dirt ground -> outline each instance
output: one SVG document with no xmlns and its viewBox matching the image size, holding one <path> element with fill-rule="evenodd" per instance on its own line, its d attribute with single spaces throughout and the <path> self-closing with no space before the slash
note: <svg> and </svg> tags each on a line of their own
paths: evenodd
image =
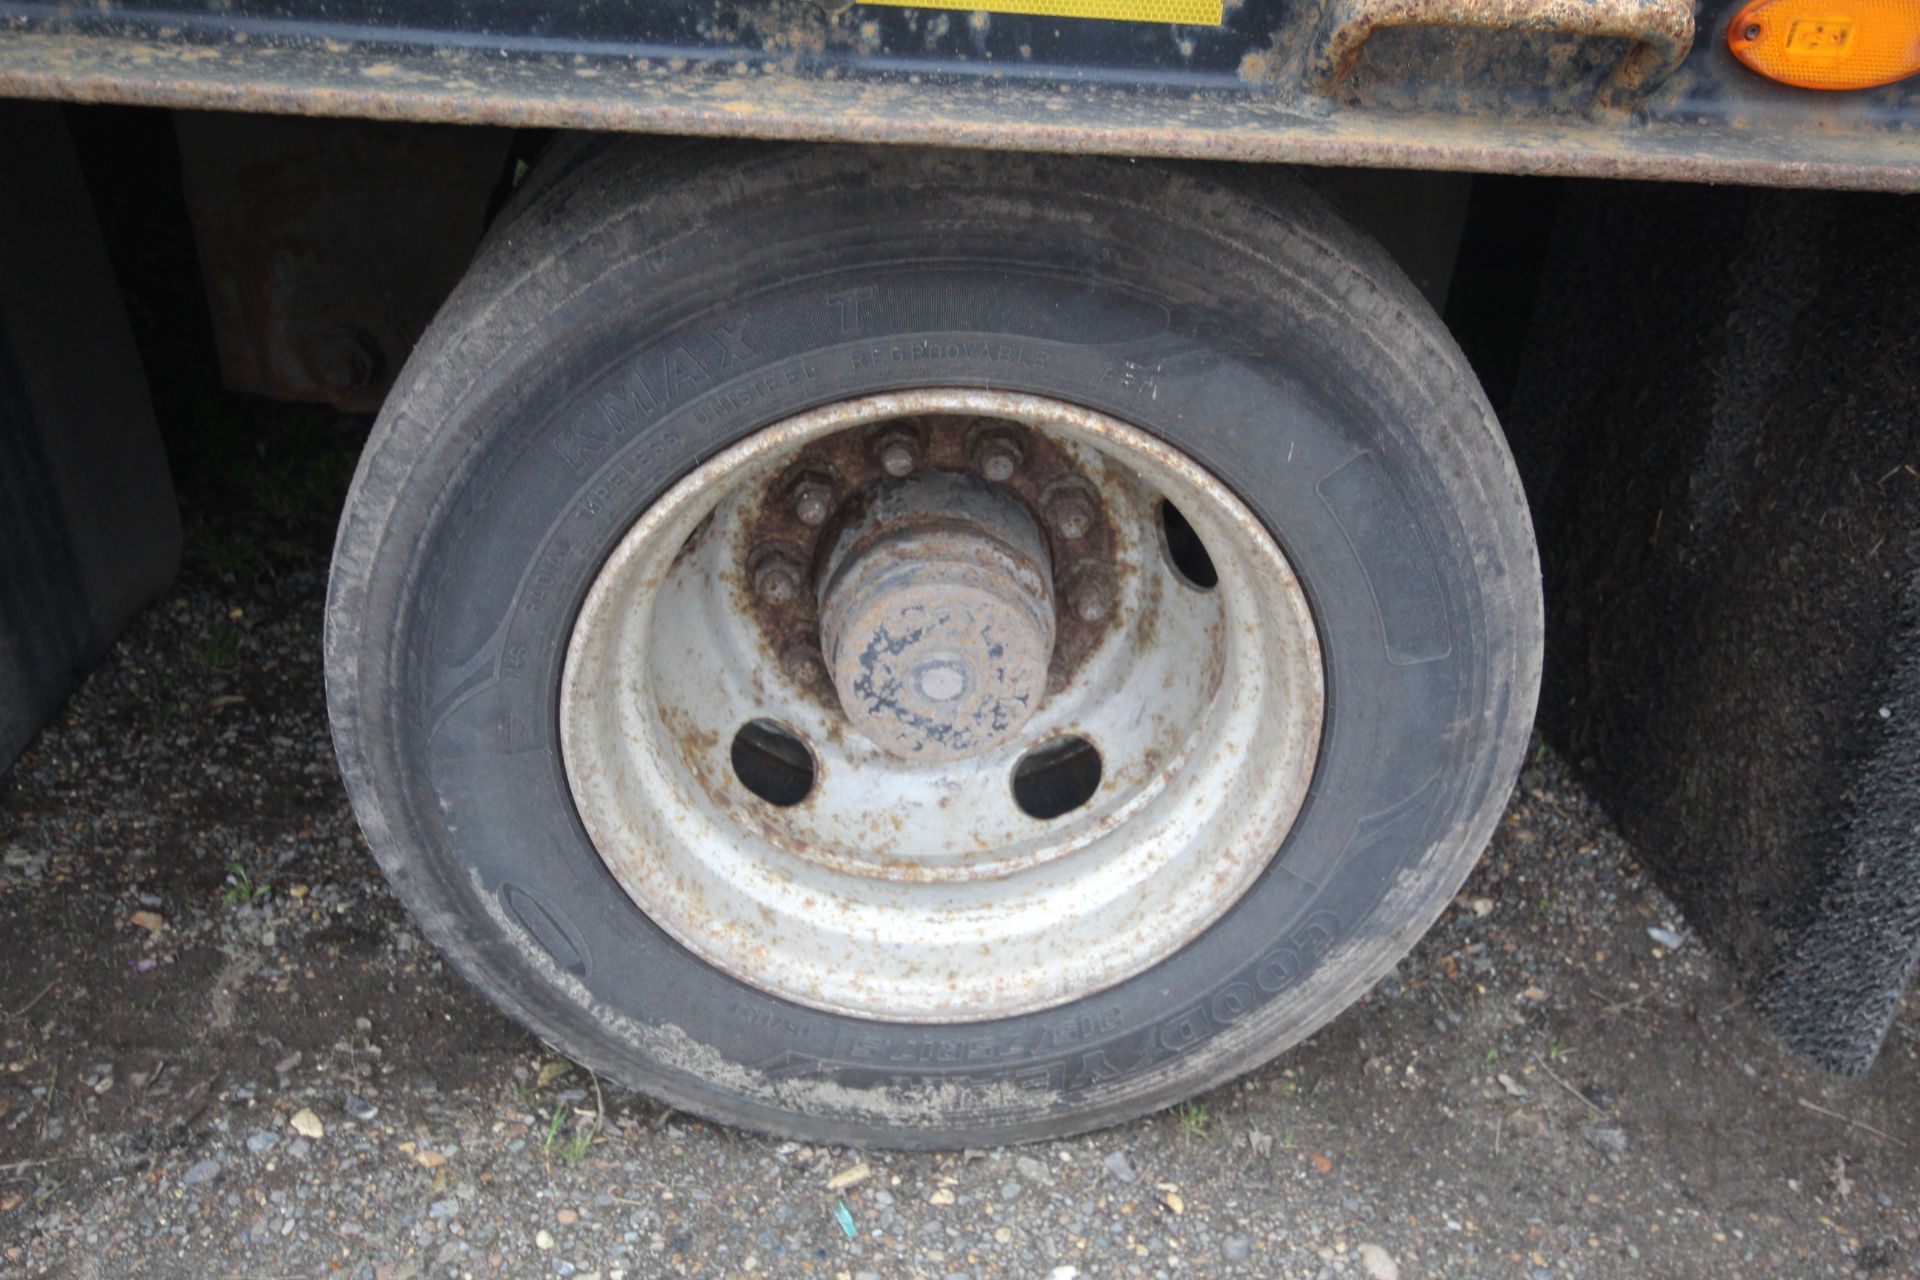
<svg viewBox="0 0 1920 1280">
<path fill-rule="evenodd" d="M 1088 1137 L 1012 1150 L 912 1156 L 808 1147 L 715 1127 L 571 1070 L 485 1004 L 439 962 L 387 891 L 347 809 L 326 736 L 320 666 L 321 605 L 331 523 L 361 425 L 320 421 L 258 434 L 242 465 L 181 459 L 190 541 L 188 566 L 0 785 L 0 1273 L 24 1276 L 568 1276 L 1075 1277 L 1196 1276 L 1920 1276 L 1920 1022 L 1908 1008 L 1872 1075 L 1851 1084 L 1810 1071 L 1777 1046 L 1559 761 L 1538 749 L 1486 859 L 1445 919 L 1384 985 L 1306 1045 L 1247 1078 L 1175 1110 Z"/>
</svg>

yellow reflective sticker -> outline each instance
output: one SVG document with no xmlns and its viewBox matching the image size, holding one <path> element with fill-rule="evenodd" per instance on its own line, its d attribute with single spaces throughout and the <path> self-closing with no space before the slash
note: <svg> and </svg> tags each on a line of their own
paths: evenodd
<svg viewBox="0 0 1920 1280">
<path fill-rule="evenodd" d="M 983 0 L 863 0 L 867 3 L 898 7 L 923 8 L 1052 17 L 1061 17 L 1170 24 L 1219 26 L 1223 20 L 1224 0 Z"/>
</svg>

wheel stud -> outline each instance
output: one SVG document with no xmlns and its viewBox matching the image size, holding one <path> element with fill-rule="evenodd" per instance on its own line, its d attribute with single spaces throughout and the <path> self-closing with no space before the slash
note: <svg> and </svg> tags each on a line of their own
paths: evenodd
<svg viewBox="0 0 1920 1280">
<path fill-rule="evenodd" d="M 805 684 L 817 685 L 825 683 L 827 676 L 826 666 L 818 645 L 809 639 L 801 639 L 790 643 L 782 653 L 783 660 L 794 677 Z"/>
<path fill-rule="evenodd" d="M 971 454 L 973 463 L 983 477 L 995 483 L 1003 483 L 1011 479 L 1022 461 L 1023 453 L 1020 443 L 1013 431 L 1004 427 L 991 427 L 978 432 L 972 441 Z"/>
<path fill-rule="evenodd" d="M 1082 622 L 1095 623 L 1106 618 L 1113 608 L 1114 600 L 1113 585 L 1105 573 L 1097 568 L 1091 568 L 1076 574 L 1067 593 L 1067 604 Z"/>
<path fill-rule="evenodd" d="M 821 472 L 805 472 L 794 481 L 789 491 L 789 499 L 793 513 L 800 522 L 809 526 L 818 526 L 824 523 L 832 509 L 834 491 L 831 479 Z"/>
<path fill-rule="evenodd" d="M 763 602 L 776 605 L 785 603 L 798 595 L 804 583 L 805 570 L 796 558 L 777 548 L 769 548 L 757 554 L 752 560 L 751 579 L 755 595 Z"/>
<path fill-rule="evenodd" d="M 1089 496 L 1077 483 L 1060 488 L 1045 500 L 1044 511 L 1049 524 L 1057 535 L 1066 541 L 1077 541 L 1085 538 L 1092 528 L 1095 515 L 1094 503 Z"/>
<path fill-rule="evenodd" d="M 891 477 L 902 478 L 910 474 L 920 463 L 922 451 L 919 439 L 908 430 L 892 430 L 884 433 L 876 441 L 876 457 L 883 471 Z"/>
</svg>

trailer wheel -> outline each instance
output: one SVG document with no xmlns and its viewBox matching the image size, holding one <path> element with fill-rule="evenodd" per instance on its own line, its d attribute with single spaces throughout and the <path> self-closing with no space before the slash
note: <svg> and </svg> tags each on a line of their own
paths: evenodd
<svg viewBox="0 0 1920 1280">
<path fill-rule="evenodd" d="M 1304 186 L 1282 175 L 1048 157 L 624 143 L 573 146 L 521 193 L 408 363 L 361 463 L 336 547 L 326 640 L 330 709 L 352 803 L 396 891 L 460 971 L 538 1036 L 596 1070 L 691 1113 L 805 1138 L 926 1147 L 1022 1140 L 1083 1130 L 1160 1107 L 1258 1064 L 1315 1030 L 1390 969 L 1445 906 L 1487 840 L 1523 756 L 1541 648 L 1537 566 L 1523 498 L 1495 420 L 1447 333 L 1396 268 Z"/>
</svg>

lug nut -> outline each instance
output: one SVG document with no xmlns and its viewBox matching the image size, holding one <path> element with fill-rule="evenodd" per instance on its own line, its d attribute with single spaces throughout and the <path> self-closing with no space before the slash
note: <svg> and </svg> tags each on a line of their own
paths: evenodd
<svg viewBox="0 0 1920 1280">
<path fill-rule="evenodd" d="M 1095 515 L 1094 505 L 1090 497 L 1078 484 L 1062 487 L 1045 501 L 1044 511 L 1049 524 L 1060 537 L 1069 541 L 1077 541 L 1084 538 L 1091 531 Z"/>
<path fill-rule="evenodd" d="M 1067 594 L 1069 606 L 1082 621 L 1089 623 L 1099 622 L 1108 616 L 1114 604 L 1113 587 L 1106 574 L 1098 569 L 1088 569 L 1076 576 Z"/>
<path fill-rule="evenodd" d="M 805 572 L 803 566 L 793 557 L 781 549 L 773 548 L 758 553 L 751 562 L 751 577 L 753 589 L 757 597 L 765 603 L 777 605 L 785 603 L 798 595 L 804 583 Z"/>
<path fill-rule="evenodd" d="M 876 440 L 876 456 L 883 471 L 891 477 L 900 478 L 907 476 L 919 465 L 922 451 L 919 439 L 909 431 L 896 430 L 884 433 Z"/>
<path fill-rule="evenodd" d="M 796 478 L 789 491 L 789 499 L 793 513 L 800 522 L 809 526 L 818 526 L 824 523 L 831 511 L 834 495 L 832 480 L 820 472 L 808 472 Z"/>
<path fill-rule="evenodd" d="M 817 685 L 826 681 L 827 675 L 825 663 L 818 645 L 808 638 L 792 642 L 782 653 L 783 660 L 793 675 L 803 683 Z"/>
<path fill-rule="evenodd" d="M 972 461 L 981 475 L 992 482 L 1003 483 L 1011 479 L 1021 462 L 1023 455 L 1019 440 L 1011 430 L 1003 427 L 994 427 L 979 432 L 972 443 Z"/>
</svg>

